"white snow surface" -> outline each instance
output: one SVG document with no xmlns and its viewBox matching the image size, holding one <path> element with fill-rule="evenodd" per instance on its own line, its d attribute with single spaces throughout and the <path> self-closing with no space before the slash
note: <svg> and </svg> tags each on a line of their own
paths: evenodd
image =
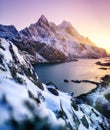
<svg viewBox="0 0 110 130">
<path fill-rule="evenodd" d="M 106 94 L 110 94 L 110 84 L 104 88 L 103 86 L 103 90 L 101 86 L 100 85 L 100 89 L 99 87 L 95 93 L 88 94 L 87 98 L 91 100 L 93 104 L 93 106 L 96 106 L 97 101 L 101 102 L 101 104 L 107 104 L 108 103 L 109 105 L 109 102 L 105 97 Z"/>
<path fill-rule="evenodd" d="M 0 126 L 4 125 L 5 127 L 5 122 L 13 117 L 15 119 L 18 121 L 21 121 L 26 119 L 30 119 L 34 118 L 33 112 L 29 110 L 29 109 L 26 105 L 26 101 L 28 101 L 34 108 L 34 114 L 41 118 L 42 119 L 46 117 L 48 117 L 50 124 L 52 124 L 55 126 L 59 126 L 59 125 L 63 126 L 67 124 L 71 125 L 73 129 L 84 130 L 95 130 L 95 127 L 100 124 L 103 120 L 102 115 L 95 110 L 96 112 L 99 116 L 97 117 L 94 112 L 92 115 L 92 111 L 94 108 L 84 104 L 78 105 L 78 111 L 74 110 L 71 104 L 72 102 L 72 97 L 67 94 L 62 92 L 58 90 L 55 91 L 57 91 L 59 95 L 57 96 L 53 94 L 48 90 L 46 85 L 44 84 L 43 83 L 44 90 L 42 90 L 31 81 L 30 78 L 25 75 L 25 73 L 22 75 L 17 73 L 17 76 L 21 78 L 25 81 L 25 84 L 20 84 L 15 81 L 11 75 L 8 65 L 11 62 L 13 62 L 13 59 L 11 53 L 9 49 L 9 41 L 7 41 L 3 39 L 1 39 L 1 45 L 6 49 L 4 50 L 0 48 L 0 56 L 2 53 L 4 60 L 4 64 L 7 69 L 6 71 L 2 71 L 0 68 Z M 21 65 L 26 65 L 30 66 L 30 71 L 32 66 L 27 63 L 24 59 L 22 55 L 20 55 L 18 50 L 13 43 L 11 43 L 15 52 L 16 55 Z M 89 124 L 89 128 L 86 128 L 81 121 L 81 120 L 84 115 Z M 29 91 L 33 94 L 35 98 L 39 98 L 40 102 L 39 104 L 33 99 L 29 97 L 28 91 Z M 62 110 L 65 114 L 61 116 L 63 116 L 63 119 L 59 114 L 59 117 L 57 117 L 59 111 L 60 113 Z M 73 117 L 74 115 L 76 116 L 78 121 L 79 121 L 79 125 L 77 125 Z M 13 109 L 13 114 L 11 115 L 10 116 L 11 112 L 10 113 L 11 109 Z M 97 121 L 97 125 L 93 123 L 93 122 Z"/>
</svg>

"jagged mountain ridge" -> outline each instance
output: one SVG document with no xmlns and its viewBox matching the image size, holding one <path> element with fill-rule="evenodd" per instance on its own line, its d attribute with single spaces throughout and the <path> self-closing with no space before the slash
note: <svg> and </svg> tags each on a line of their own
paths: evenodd
<svg viewBox="0 0 110 130">
<path fill-rule="evenodd" d="M 37 62 L 58 62 L 63 61 L 74 60 L 74 58 L 97 58 L 105 56 L 107 56 L 105 49 L 99 48 L 92 42 L 87 38 L 84 37 L 79 34 L 71 24 L 71 23 L 64 21 L 59 25 L 58 26 L 53 23 L 48 21 L 44 15 L 43 14 L 35 24 L 32 24 L 19 32 L 13 37 L 11 39 L 13 43 L 18 46 L 21 50 L 26 51 L 30 54 L 32 55 L 29 57 L 32 61 L 32 56 L 34 56 L 34 61 Z M 9 37 L 10 39 L 10 34 Z"/>
<path fill-rule="evenodd" d="M 5 25 L 1 25 L 0 23 L 0 37 L 7 39 L 9 39 L 13 37 L 18 34 L 18 32 L 16 28 L 12 25 L 7 26 Z"/>
<path fill-rule="evenodd" d="M 56 87 L 52 85 L 48 85 L 48 86 L 42 83 L 41 82 L 38 77 L 33 68 L 28 60 L 24 54 L 23 56 L 21 52 L 11 41 L 3 39 L 0 39 L 0 129 L 10 130 L 9 129 L 25 130 L 29 129 L 34 130 L 32 129 L 43 130 L 45 129 L 50 130 L 95 130 L 97 129 L 104 130 L 102 129 L 109 130 L 110 126 L 109 125 L 109 120 L 102 115 L 96 110 L 92 107 L 84 103 L 77 104 L 76 99 L 71 96 L 71 94 L 60 92 Z M 103 91 L 103 87 L 102 89 L 101 93 Z M 107 90 L 106 93 L 108 92 Z"/>
<path fill-rule="evenodd" d="M 66 59 L 64 57 L 64 60 L 70 60 L 76 58 L 76 57 L 91 58 L 105 56 L 106 54 L 106 52 L 102 49 L 99 48 L 87 38 L 85 38 L 78 33 L 72 26 L 71 23 L 64 21 L 59 25 L 57 26 L 53 23 L 48 21 L 44 15 L 42 15 L 38 21 L 37 23 L 33 24 L 30 25 L 29 28 L 24 29 L 21 31 L 20 32 L 21 38 L 22 36 L 31 39 L 32 41 L 36 40 L 40 42 L 40 43 L 44 43 L 47 44 L 43 47 L 43 51 L 45 50 L 47 53 L 49 55 L 46 49 L 49 46 L 55 49 L 55 50 L 59 50 L 59 52 L 62 52 L 66 57 Z M 42 54 L 42 50 L 41 50 L 38 52 Z M 50 57 L 49 61 L 51 59 Z"/>
<path fill-rule="evenodd" d="M 48 21 L 44 15 L 42 15 L 39 19 L 37 23 L 33 24 L 32 24 L 28 27 L 30 28 L 26 28 L 24 29 L 19 32 L 23 34 L 23 32 L 25 36 L 27 35 L 28 39 L 30 35 L 30 38 L 34 37 L 33 38 L 37 37 L 36 38 L 40 35 L 42 36 L 40 37 L 44 37 L 48 36 L 49 39 L 49 35 L 54 35 L 54 33 L 58 34 L 59 35 L 61 35 L 61 39 L 60 36 L 58 38 L 61 40 L 65 40 L 62 38 L 66 38 L 63 36 L 69 34 L 70 35 L 74 38 L 75 41 L 82 43 L 88 44 L 94 46 L 96 46 L 96 44 L 90 41 L 89 38 L 86 38 L 79 34 L 75 28 L 74 28 L 70 22 L 64 21 L 59 25 L 58 26 L 53 23 Z M 26 30 L 25 29 L 27 29 L 28 33 L 26 33 Z M 44 30 L 48 32 L 47 33 L 45 32 L 44 31 Z M 67 36 L 65 36 L 69 38 L 71 37 Z M 52 44 L 51 38 L 50 41 Z M 68 34 L 66 34 L 62 34 L 65 33 L 64 32 Z M 53 32 L 53 34 L 50 33 Z M 55 36 L 56 38 L 57 36 L 57 35 Z M 63 33 L 61 32 L 63 31 Z M 41 31 L 43 32 L 40 32 Z M 28 34 L 29 32 L 29 35 Z"/>
<path fill-rule="evenodd" d="M 87 36 L 86 38 L 79 34 L 77 30 L 73 27 L 71 23 L 66 21 L 64 21 L 59 25 L 58 26 L 59 28 L 65 31 L 77 40 L 78 42 L 88 44 L 94 46 L 96 46 L 96 44 L 91 41 L 90 40 Z"/>
</svg>

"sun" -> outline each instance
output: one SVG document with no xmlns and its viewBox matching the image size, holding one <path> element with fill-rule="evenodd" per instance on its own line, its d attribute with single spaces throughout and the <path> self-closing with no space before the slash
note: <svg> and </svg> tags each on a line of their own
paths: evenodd
<svg viewBox="0 0 110 130">
<path fill-rule="evenodd" d="M 107 53 L 109 53 L 110 55 L 110 48 L 106 49 Z"/>
</svg>

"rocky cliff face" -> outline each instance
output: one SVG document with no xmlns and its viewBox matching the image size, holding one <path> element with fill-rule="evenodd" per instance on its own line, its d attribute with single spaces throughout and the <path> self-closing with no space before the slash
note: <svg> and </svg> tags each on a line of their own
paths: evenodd
<svg viewBox="0 0 110 130">
<path fill-rule="evenodd" d="M 7 26 L 5 25 L 1 25 L 0 23 L 0 37 L 7 39 L 11 39 L 13 37 L 17 34 L 18 34 L 18 32 L 16 28 L 12 25 Z"/>
<path fill-rule="evenodd" d="M 54 86 L 49 84 L 48 86 L 42 83 L 41 82 L 30 63 L 27 58 L 26 55 L 22 55 L 21 51 L 14 45 L 11 41 L 3 39 L 0 39 L 0 129 L 10 130 L 9 129 L 25 130 L 29 129 L 34 130 L 34 129 L 41 130 L 47 129 L 48 130 L 97 130 L 95 129 L 104 130 L 109 130 L 110 126 L 109 125 L 109 120 L 101 114 L 91 106 L 84 102 L 84 98 L 83 98 L 79 100 L 83 102 L 77 102 L 76 98 L 72 98 L 71 94 L 61 92 Z"/>
<path fill-rule="evenodd" d="M 9 38 L 17 47 L 23 51 L 25 51 L 28 53 L 27 57 L 32 60 L 33 59 L 35 59 L 31 62 L 56 62 L 65 61 L 74 60 L 74 58 L 97 58 L 107 56 L 106 52 L 104 49 L 100 48 L 97 47 L 94 43 L 89 40 L 89 38 L 86 38 L 80 35 L 71 24 L 71 23 L 64 21 L 59 25 L 58 26 L 53 23 L 48 21 L 44 15 L 42 15 L 38 21 L 34 24 L 32 24 L 28 27 L 24 29 L 19 32 L 18 33 L 14 26 L 9 27 L 0 25 L 1 31 L 1 36 L 5 38 Z"/>
</svg>

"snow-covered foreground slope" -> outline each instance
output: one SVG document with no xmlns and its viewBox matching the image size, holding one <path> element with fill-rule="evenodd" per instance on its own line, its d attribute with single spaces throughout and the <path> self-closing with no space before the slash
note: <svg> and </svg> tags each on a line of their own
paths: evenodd
<svg viewBox="0 0 110 130">
<path fill-rule="evenodd" d="M 106 118 L 97 111 L 92 107 L 84 103 L 78 104 L 77 105 L 76 99 L 71 96 L 71 94 L 64 93 L 58 90 L 55 86 L 51 85 L 46 86 L 46 85 L 41 83 L 36 73 L 35 73 L 33 68 L 25 55 L 21 55 L 21 53 L 13 43 L 4 39 L 0 39 L 0 129 L 3 130 L 10 130 L 14 129 L 21 130 L 28 130 L 26 129 L 33 130 L 87 130 L 109 130 L 109 122 L 107 118 Z"/>
</svg>

